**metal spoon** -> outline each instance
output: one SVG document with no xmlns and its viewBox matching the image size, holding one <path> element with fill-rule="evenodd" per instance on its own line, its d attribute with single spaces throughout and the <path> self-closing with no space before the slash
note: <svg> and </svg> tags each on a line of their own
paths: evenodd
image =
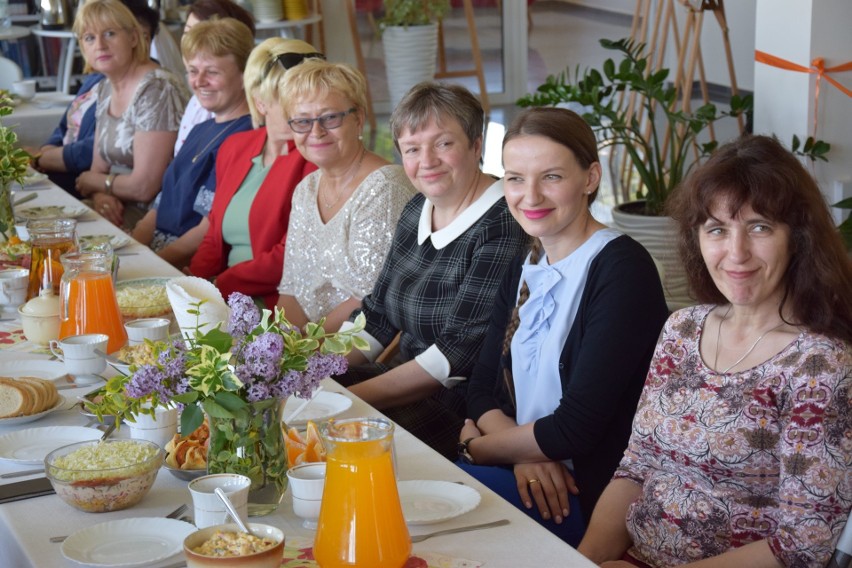
<svg viewBox="0 0 852 568">
<path fill-rule="evenodd" d="M 416 543 L 421 542 L 429 538 L 437 536 L 490 528 L 509 524 L 509 520 L 505 519 L 497 521 L 481 524 L 442 530 L 420 535 L 415 535 L 411 536 L 411 542 Z"/>
<path fill-rule="evenodd" d="M 11 206 L 16 207 L 23 204 L 33 200 L 37 198 L 39 194 L 31 193 L 13 202 Z"/>
<path fill-rule="evenodd" d="M 243 521 L 236 509 L 225 492 L 219 487 L 214 488 L 214 493 L 218 496 L 225 506 L 228 512 L 239 528 L 242 531 L 250 535 L 254 535 L 248 527 Z"/>
</svg>

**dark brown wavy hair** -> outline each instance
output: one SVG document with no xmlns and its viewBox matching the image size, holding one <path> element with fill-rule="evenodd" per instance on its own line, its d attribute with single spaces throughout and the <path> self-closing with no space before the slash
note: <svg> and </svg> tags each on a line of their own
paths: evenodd
<svg viewBox="0 0 852 568">
<path fill-rule="evenodd" d="M 852 343 L 852 265 L 825 201 L 815 181 L 801 163 L 773 137 L 748 135 L 721 147 L 703 164 L 695 168 L 667 204 L 668 212 L 679 225 L 679 248 L 693 296 L 700 302 L 722 304 L 729 302 L 717 288 L 703 260 L 699 246 L 698 229 L 711 215 L 713 207 L 722 202 L 727 203 L 732 216 L 745 206 L 749 206 L 757 213 L 773 221 L 786 224 L 790 230 L 790 262 L 784 276 L 785 293 L 782 307 L 787 306 L 793 318 L 792 324 L 803 326 L 812 332 L 820 333 Z"/>
</svg>

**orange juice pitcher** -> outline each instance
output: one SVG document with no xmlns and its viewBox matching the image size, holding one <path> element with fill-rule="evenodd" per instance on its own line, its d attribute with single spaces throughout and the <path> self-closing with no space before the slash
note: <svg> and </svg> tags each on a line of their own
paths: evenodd
<svg viewBox="0 0 852 568">
<path fill-rule="evenodd" d="M 101 251 L 65 253 L 60 258 L 64 270 L 60 286 L 60 339 L 68 336 L 91 333 L 102 333 L 109 336 L 107 351 L 112 354 L 127 343 L 127 337 L 118 306 L 111 271 L 112 255 Z"/>
<path fill-rule="evenodd" d="M 320 429 L 320 435 L 327 453 L 326 479 L 323 494 L 313 555 L 321 568 L 379 567 L 400 568 L 407 562 L 411 551 L 411 543 L 400 502 L 392 458 L 393 424 L 385 419 L 370 418 L 324 422 Z"/>
</svg>

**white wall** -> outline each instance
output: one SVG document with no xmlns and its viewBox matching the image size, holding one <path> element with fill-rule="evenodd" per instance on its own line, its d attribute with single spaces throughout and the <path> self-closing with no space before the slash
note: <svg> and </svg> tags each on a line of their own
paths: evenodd
<svg viewBox="0 0 852 568">
<path fill-rule="evenodd" d="M 852 20 L 852 3 L 847 0 L 757 0 L 756 49 L 807 67 L 815 57 L 823 57 L 828 67 L 849 61 L 852 53 L 852 36 L 849 32 L 849 24 Z M 815 76 L 776 68 L 755 62 L 755 133 L 774 133 L 784 144 L 789 144 L 794 133 L 802 138 L 812 134 L 815 103 Z M 852 196 L 852 99 L 823 80 L 820 91 L 817 137 L 831 144 L 832 148 L 828 155 L 829 163 L 817 163 L 812 170 L 829 202 Z M 835 79 L 848 87 L 852 83 L 849 72 L 835 75 Z M 840 211 L 835 211 L 837 220 L 840 220 Z M 842 186 L 847 188 L 844 196 Z"/>
</svg>

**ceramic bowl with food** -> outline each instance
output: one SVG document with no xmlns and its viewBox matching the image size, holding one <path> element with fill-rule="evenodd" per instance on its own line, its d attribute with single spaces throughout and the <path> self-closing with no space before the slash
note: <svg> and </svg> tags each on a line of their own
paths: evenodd
<svg viewBox="0 0 852 568">
<path fill-rule="evenodd" d="M 278 568 L 281 563 L 285 539 L 283 531 L 270 525 L 249 522 L 248 526 L 254 535 L 243 534 L 235 524 L 216 525 L 199 530 L 186 537 L 183 547 L 188 568 L 222 568 L 226 567 L 245 568 Z"/>
<path fill-rule="evenodd" d="M 165 317 L 171 320 L 173 316 L 171 306 L 166 291 L 165 285 L 169 278 L 143 278 L 133 280 L 121 281 L 116 284 L 116 295 L 121 315 L 125 323 L 136 319 L 145 318 Z"/>
<path fill-rule="evenodd" d="M 170 472 L 175 477 L 182 480 L 189 481 L 208 474 L 207 468 L 188 469 L 184 469 L 172 467 L 164 463 L 163 468 Z"/>
<path fill-rule="evenodd" d="M 158 445 L 145 440 L 131 439 L 117 440 L 87 441 L 64 446 L 49 453 L 45 459 L 45 472 L 58 496 L 71 506 L 87 512 L 105 512 L 121 510 L 136 505 L 149 491 L 164 460 L 164 452 Z"/>
</svg>

